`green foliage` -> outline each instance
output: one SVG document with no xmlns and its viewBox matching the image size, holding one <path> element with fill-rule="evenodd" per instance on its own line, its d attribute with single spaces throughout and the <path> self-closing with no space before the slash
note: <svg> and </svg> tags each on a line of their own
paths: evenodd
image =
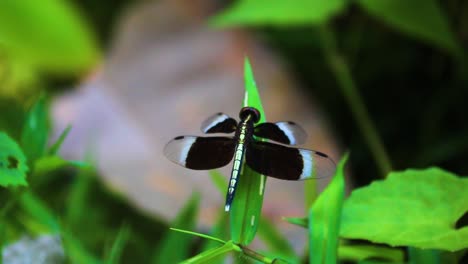
<svg viewBox="0 0 468 264">
<path fill-rule="evenodd" d="M 34 1 L 0 1 L 0 50 L 5 50 L 12 59 L 40 71 L 63 75 L 72 75 L 81 74 L 97 62 L 99 54 L 96 42 L 93 35 L 87 25 L 74 7 L 68 1 L 45 0 L 38 4 Z"/>
<path fill-rule="evenodd" d="M 455 228 L 455 224 L 468 210 L 468 179 L 464 179 L 438 168 L 431 168 L 423 170 L 408 170 L 401 172 L 392 172 L 385 181 L 376 181 L 369 186 L 355 190 L 345 204 L 343 210 L 341 235 L 346 238 L 364 239 L 379 243 L 385 243 L 394 246 L 411 246 L 426 249 L 440 249 L 452 251 L 468 248 L 468 226 L 459 229 Z"/>
<path fill-rule="evenodd" d="M 259 231 L 259 235 L 262 239 L 268 248 L 270 252 L 274 252 L 275 256 L 279 257 L 280 255 L 284 259 L 288 259 L 290 262 L 299 263 L 299 260 L 296 255 L 292 247 L 287 240 L 273 224 L 269 220 L 264 217 L 262 217 L 260 221 Z"/>
<path fill-rule="evenodd" d="M 266 177 L 254 171 L 245 165 L 238 178 L 238 182 L 236 194 L 231 210 L 231 239 L 236 243 L 243 245 L 248 245 L 254 239 L 259 223 L 266 181 Z M 245 57 L 244 69 L 245 87 L 244 106 L 249 106 L 254 107 L 259 110 L 261 117 L 259 122 L 265 122 L 266 118 L 256 85 L 253 73 L 249 60 Z"/>
<path fill-rule="evenodd" d="M 345 189 L 344 172 L 344 167 L 348 158 L 348 154 L 346 154 L 339 163 L 334 177 L 329 185 L 317 199 L 314 203 L 309 212 L 309 239 L 310 255 L 309 262 L 313 264 L 318 263 L 336 263 L 339 238 L 340 222 Z"/>
<path fill-rule="evenodd" d="M 56 142 L 51 146 L 48 152 L 49 155 L 56 155 L 58 152 L 63 143 L 63 142 L 68 135 L 71 130 L 72 126 L 70 125 L 68 125 L 65 129 L 60 135 Z"/>
<path fill-rule="evenodd" d="M 338 253 L 340 260 L 347 260 L 359 262 L 368 259 L 375 259 L 384 260 L 390 262 L 403 263 L 404 259 L 404 252 L 399 249 L 380 247 L 382 246 L 366 245 L 343 245 L 338 248 Z"/>
<path fill-rule="evenodd" d="M 182 233 L 170 230 L 165 235 L 162 239 L 158 247 L 155 251 L 153 259 L 153 263 L 176 263 L 180 262 L 188 257 L 193 239 L 192 237 Z M 198 193 L 194 193 L 191 198 L 178 215 L 171 225 L 179 229 L 190 230 L 194 229 L 197 215 L 200 197 Z"/>
<path fill-rule="evenodd" d="M 49 132 L 48 105 L 45 96 L 41 96 L 32 107 L 29 112 L 26 118 L 23 128 L 21 136 L 21 145 L 24 150 L 27 157 L 31 164 L 41 157 L 45 154 Z"/>
<path fill-rule="evenodd" d="M 432 0 L 414 0 L 410 1 L 400 0 L 358 0 L 359 5 L 377 19 L 382 20 L 397 30 L 424 41 L 428 43 L 443 49 L 455 55 L 460 55 L 461 50 L 449 26 L 446 15 L 441 11 L 438 1 Z"/>
<path fill-rule="evenodd" d="M 28 170 L 27 162 L 26 158 L 21 149 L 14 140 L 10 138 L 6 133 L 0 132 L 0 186 L 27 186 L 26 178 L 26 174 Z"/>
<path fill-rule="evenodd" d="M 331 0 L 327 1 L 313 0 L 299 0 L 295 1 L 279 0 L 241 0 L 235 2 L 232 6 L 220 14 L 213 18 L 212 23 L 217 26 L 259 25 L 270 25 L 285 26 L 311 24 L 317 24 L 325 22 L 335 15 L 343 11 L 348 4 L 348 0 Z"/>
<path fill-rule="evenodd" d="M 130 230 L 127 225 L 123 225 L 120 230 L 113 244 L 109 253 L 104 262 L 104 263 L 109 264 L 114 264 L 121 263 L 120 259 L 125 246 L 129 238 L 130 234 Z"/>
</svg>

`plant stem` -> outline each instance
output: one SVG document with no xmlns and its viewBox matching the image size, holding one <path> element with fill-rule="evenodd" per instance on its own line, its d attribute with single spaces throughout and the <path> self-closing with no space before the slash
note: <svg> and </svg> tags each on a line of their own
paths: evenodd
<svg viewBox="0 0 468 264">
<path fill-rule="evenodd" d="M 346 63 L 344 59 L 340 54 L 338 50 L 334 33 L 327 25 L 323 25 L 318 28 L 321 43 L 325 58 L 329 66 L 337 81 L 343 95 L 348 104 L 360 130 L 369 148 L 372 153 L 378 168 L 380 171 L 382 178 L 386 177 L 387 173 L 391 171 L 391 164 L 388 156 L 373 124 L 371 120 L 354 81 L 349 67 Z"/>
</svg>

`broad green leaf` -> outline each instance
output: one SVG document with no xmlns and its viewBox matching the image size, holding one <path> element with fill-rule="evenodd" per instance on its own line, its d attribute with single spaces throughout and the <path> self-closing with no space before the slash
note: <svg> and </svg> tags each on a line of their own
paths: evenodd
<svg viewBox="0 0 468 264">
<path fill-rule="evenodd" d="M 120 260 L 123 250 L 130 236 L 130 229 L 127 225 L 123 225 L 120 229 L 108 255 L 104 263 L 109 264 L 116 264 L 121 263 Z"/>
<path fill-rule="evenodd" d="M 436 46 L 450 52 L 455 55 L 459 55 L 461 50 L 451 30 L 446 16 L 440 8 L 438 1 L 432 0 L 413 0 L 409 1 L 405 0 L 358 0 L 357 2 L 371 15 L 385 22 L 390 26 L 413 37 L 420 39 Z"/>
<path fill-rule="evenodd" d="M 369 245 L 343 245 L 338 247 L 338 251 L 339 259 L 342 260 L 354 261 L 356 262 L 371 258 L 374 259 L 384 260 L 388 262 L 397 263 L 404 263 L 404 252 L 400 249 L 388 248 L 379 246 Z"/>
<path fill-rule="evenodd" d="M 44 96 L 41 96 L 33 106 L 29 112 L 24 124 L 21 136 L 21 145 L 24 150 L 28 160 L 32 163 L 37 159 L 41 157 L 45 154 L 46 147 L 49 131 L 48 108 L 46 100 Z"/>
<path fill-rule="evenodd" d="M 205 251 L 193 257 L 182 262 L 180 263 L 187 264 L 196 264 L 215 263 L 219 260 L 225 257 L 226 254 L 230 252 L 235 252 L 233 251 L 239 252 L 240 248 L 231 241 L 229 241 L 222 245 L 222 246 Z"/>
<path fill-rule="evenodd" d="M 294 260 L 295 253 L 288 240 L 280 232 L 267 218 L 261 217 L 260 221 L 259 230 L 259 235 L 262 239 L 262 240 L 266 245 L 269 251 L 275 253 L 275 256 L 280 256 L 283 258 Z M 298 260 L 294 262 L 300 262 Z"/>
<path fill-rule="evenodd" d="M 422 170 L 409 169 L 401 172 L 392 172 L 385 181 L 377 181 L 366 187 L 355 190 L 345 204 L 343 209 L 341 233 L 341 237 L 356 239 L 364 239 L 379 243 L 384 243 L 394 246 L 410 246 L 425 249 L 439 249 L 453 251 L 468 248 L 468 227 L 455 228 L 455 224 L 468 210 L 468 179 L 460 178 L 453 174 L 438 168 L 430 168 Z"/>
<path fill-rule="evenodd" d="M 81 74 L 97 63 L 99 56 L 96 40 L 90 29 L 73 5 L 68 1 L 55 0 L 29 1 L 0 1 L 0 38 L 1 48 L 6 50 L 14 58 L 36 68 L 41 71 L 57 74 L 69 75 Z"/>
<path fill-rule="evenodd" d="M 344 10 L 348 3 L 348 0 L 330 0 L 326 1 L 314 0 L 298 0 L 294 1 L 282 0 L 241 0 L 235 2 L 232 6 L 213 18 L 212 23 L 217 26 L 259 25 L 266 25 L 285 26 L 311 24 L 319 24 L 327 21 Z"/>
<path fill-rule="evenodd" d="M 6 134 L 0 131 L 0 185 L 5 187 L 9 186 L 27 186 L 26 178 L 26 174 L 28 170 L 27 162 L 26 158 L 18 144 Z"/>
<path fill-rule="evenodd" d="M 72 127 L 71 125 L 68 125 L 65 129 L 60 135 L 56 142 L 50 147 L 49 152 L 50 155 L 56 155 L 58 152 L 63 142 L 68 135 Z"/>
<path fill-rule="evenodd" d="M 156 250 L 153 256 L 153 263 L 179 263 L 188 257 L 190 253 L 191 242 L 193 241 L 193 237 L 176 231 L 168 230 L 168 232 L 162 237 Z M 171 226 L 179 229 L 190 230 L 194 229 L 200 198 L 198 193 L 194 193 L 191 198 L 178 215 Z"/>
<path fill-rule="evenodd" d="M 254 171 L 244 164 L 243 169 L 238 178 L 237 188 L 234 200 L 232 204 L 230 217 L 231 231 L 231 239 L 236 243 L 243 245 L 248 245 L 254 238 L 258 227 L 264 195 L 264 189 L 266 182 L 266 177 Z M 244 69 L 245 87 L 244 106 L 250 106 L 256 108 L 261 114 L 260 122 L 265 122 L 266 118 L 255 82 L 251 66 L 249 60 L 245 57 Z"/>
<path fill-rule="evenodd" d="M 23 219 L 25 222 L 34 224 L 35 223 L 39 224 L 40 228 L 44 228 L 46 232 L 47 231 L 53 233 L 57 233 L 60 231 L 60 227 L 59 223 L 57 219 L 52 212 L 43 201 L 30 192 L 27 192 L 22 194 L 19 200 L 22 208 L 30 217 L 30 219 Z"/>
<path fill-rule="evenodd" d="M 310 209 L 309 214 L 309 257 L 309 262 L 313 264 L 318 263 L 337 263 L 337 259 L 340 223 L 345 189 L 344 168 L 348 158 L 348 154 L 346 154 L 339 163 L 334 177 L 327 187 L 319 196 Z"/>
</svg>

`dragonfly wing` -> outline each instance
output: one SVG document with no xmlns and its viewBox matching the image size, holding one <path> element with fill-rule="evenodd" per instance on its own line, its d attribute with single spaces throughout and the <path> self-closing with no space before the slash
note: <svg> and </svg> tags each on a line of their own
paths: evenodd
<svg viewBox="0 0 468 264">
<path fill-rule="evenodd" d="M 232 160 L 235 147 L 235 141 L 230 137 L 207 137 L 185 136 L 179 136 L 170 141 L 164 148 L 164 153 L 167 158 L 173 162 L 190 169 L 197 170 L 206 170 L 213 169 L 225 166 Z"/>
</svg>

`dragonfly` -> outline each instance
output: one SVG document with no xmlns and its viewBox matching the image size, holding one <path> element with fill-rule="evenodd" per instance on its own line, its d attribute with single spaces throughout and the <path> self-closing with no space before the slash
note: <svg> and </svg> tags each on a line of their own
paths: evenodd
<svg viewBox="0 0 468 264">
<path fill-rule="evenodd" d="M 293 147 L 305 142 L 307 135 L 303 128 L 294 122 L 286 121 L 273 123 L 267 122 L 257 124 L 260 119 L 260 112 L 254 107 L 245 107 L 240 110 L 239 117 L 241 121 L 237 122 L 234 118 L 222 113 L 216 113 L 201 124 L 201 131 L 206 134 L 235 134 L 231 136 L 211 136 L 207 137 L 193 136 L 177 136 L 164 147 L 164 154 L 171 161 L 186 168 L 194 170 L 209 170 L 227 166 L 234 158 L 225 203 L 225 211 L 229 211 L 233 202 L 239 177 L 242 173 L 244 165 L 261 174 L 278 179 L 295 181 L 330 177 L 336 169 L 336 163 L 326 154 L 318 151 Z"/>
</svg>

